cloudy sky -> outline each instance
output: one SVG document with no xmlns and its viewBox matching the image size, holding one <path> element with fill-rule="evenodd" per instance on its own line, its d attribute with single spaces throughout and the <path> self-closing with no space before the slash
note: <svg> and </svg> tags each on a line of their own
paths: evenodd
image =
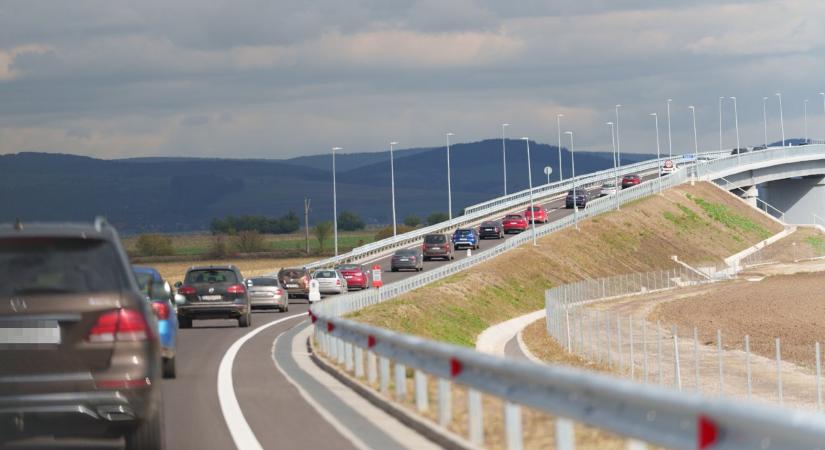
<svg viewBox="0 0 825 450">
<path fill-rule="evenodd" d="M 606 121 L 615 119 L 613 106 L 621 102 L 621 150 L 655 153 L 655 129 L 650 112 L 659 112 L 663 150 L 667 150 L 666 100 L 671 97 L 674 153 L 693 148 L 688 105 L 696 105 L 700 148 L 718 148 L 718 96 L 737 96 L 742 144 L 757 145 L 763 141 L 762 98 L 768 96 L 768 138 L 779 140 L 777 92 L 782 92 L 787 137 L 803 135 L 803 102 L 807 97 L 809 135 L 825 139 L 822 92 L 825 88 L 825 2 L 818 0 L 723 1 L 585 0 L 231 0 L 52 1 L 0 0 L 0 154 L 24 151 L 68 152 L 106 158 L 159 155 L 283 158 L 324 152 L 336 145 L 351 151 L 377 151 L 398 139 L 404 148 L 443 145 L 446 131 L 455 132 L 454 141 L 471 141 L 500 136 L 502 122 L 509 122 L 508 135 L 556 143 L 556 114 L 563 113 L 562 129 L 574 129 L 577 149 L 609 149 L 610 136 Z M 735 145 L 732 100 L 724 103 L 725 147 Z"/>
</svg>

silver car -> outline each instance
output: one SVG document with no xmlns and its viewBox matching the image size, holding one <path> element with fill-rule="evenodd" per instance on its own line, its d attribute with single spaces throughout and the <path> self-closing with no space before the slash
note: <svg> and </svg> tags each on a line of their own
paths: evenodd
<svg viewBox="0 0 825 450">
<path fill-rule="evenodd" d="M 249 295 L 252 308 L 276 308 L 283 312 L 288 311 L 289 303 L 287 292 L 281 287 L 277 278 L 273 277 L 254 277 L 246 280 L 247 288 Z"/>
<path fill-rule="evenodd" d="M 328 269 L 322 269 L 313 273 L 313 279 L 317 280 L 319 284 L 319 292 L 322 294 L 342 294 L 347 292 L 347 283 L 345 278 L 338 270 Z"/>
</svg>

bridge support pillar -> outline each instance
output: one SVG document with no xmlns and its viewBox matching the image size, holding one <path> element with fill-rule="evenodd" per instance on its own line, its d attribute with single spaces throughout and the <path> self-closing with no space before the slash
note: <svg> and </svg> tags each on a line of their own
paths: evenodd
<svg viewBox="0 0 825 450">
<path fill-rule="evenodd" d="M 818 218 L 825 218 L 825 178 L 820 176 L 804 177 L 778 180 L 762 184 L 761 198 L 778 209 L 785 212 L 785 222 L 793 224 L 812 224 L 817 222 Z"/>
</svg>

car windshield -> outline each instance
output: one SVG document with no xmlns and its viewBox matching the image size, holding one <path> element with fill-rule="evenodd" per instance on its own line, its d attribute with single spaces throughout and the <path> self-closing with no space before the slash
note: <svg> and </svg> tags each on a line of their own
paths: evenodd
<svg viewBox="0 0 825 450">
<path fill-rule="evenodd" d="M 395 255 L 398 256 L 415 256 L 417 253 L 417 251 L 413 249 L 402 249 L 404 250 L 400 250 L 396 251 Z"/>
<path fill-rule="evenodd" d="M 446 242 L 446 237 L 443 235 L 429 235 L 425 236 L 424 242 L 428 244 L 441 244 Z"/>
<path fill-rule="evenodd" d="M 46 293 L 87 293 L 121 291 L 128 285 L 126 273 L 114 248 L 107 241 L 94 239 L 56 238 L 13 238 L 0 240 L 0 295 L 7 297 L 16 295 Z"/>
<path fill-rule="evenodd" d="M 541 211 L 542 208 L 539 206 L 535 206 L 531 208 L 528 208 L 528 210 L 537 211 Z"/>
<path fill-rule="evenodd" d="M 314 277 L 315 278 L 337 278 L 337 275 L 335 271 L 329 270 L 323 270 L 315 272 Z"/>
<path fill-rule="evenodd" d="M 277 279 L 269 277 L 258 277 L 249 279 L 249 282 L 251 282 L 251 286 L 266 287 L 277 287 L 279 284 Z"/>
<path fill-rule="evenodd" d="M 224 269 L 194 269 L 187 273 L 185 284 L 211 283 L 230 283 L 234 284 L 238 282 L 236 275 L 232 270 Z"/>
</svg>

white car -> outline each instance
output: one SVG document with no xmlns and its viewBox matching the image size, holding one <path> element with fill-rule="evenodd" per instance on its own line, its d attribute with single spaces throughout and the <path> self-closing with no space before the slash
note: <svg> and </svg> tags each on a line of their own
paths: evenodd
<svg viewBox="0 0 825 450">
<path fill-rule="evenodd" d="M 600 191 L 600 196 L 605 196 L 614 195 L 618 193 L 618 187 L 617 183 L 613 182 L 607 182 L 602 185 Z"/>
<path fill-rule="evenodd" d="M 345 278 L 338 270 L 330 269 L 322 269 L 313 273 L 312 277 L 319 282 L 319 290 L 321 294 L 343 294 L 348 292 L 347 283 Z"/>
<path fill-rule="evenodd" d="M 673 173 L 678 170 L 678 167 L 674 164 L 669 165 L 671 166 L 665 165 L 661 168 L 661 175 L 664 176 L 669 175 Z"/>
</svg>

